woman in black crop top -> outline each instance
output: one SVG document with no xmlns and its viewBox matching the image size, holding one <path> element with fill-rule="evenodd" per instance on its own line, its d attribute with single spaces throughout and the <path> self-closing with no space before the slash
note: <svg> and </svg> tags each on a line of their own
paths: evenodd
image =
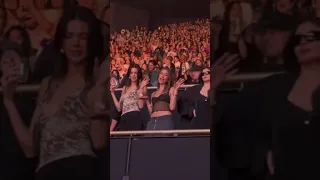
<svg viewBox="0 0 320 180">
<path fill-rule="evenodd" d="M 151 118 L 147 125 L 146 130 L 168 130 L 174 128 L 172 117 L 172 111 L 174 111 L 176 107 L 177 101 L 178 91 L 181 86 L 184 82 L 184 79 L 179 79 L 172 88 L 173 81 L 172 83 L 172 75 L 171 71 L 167 68 L 162 68 L 159 74 L 157 79 L 158 83 L 158 87 L 156 91 L 151 95 L 151 103 L 148 99 L 146 102 Z"/>
</svg>

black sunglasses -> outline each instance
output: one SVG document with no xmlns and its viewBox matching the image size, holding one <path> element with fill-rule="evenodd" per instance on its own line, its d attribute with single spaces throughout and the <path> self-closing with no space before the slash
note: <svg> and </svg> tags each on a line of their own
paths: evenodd
<svg viewBox="0 0 320 180">
<path fill-rule="evenodd" d="M 306 41 L 307 42 L 311 42 L 320 41 L 320 31 L 311 31 L 311 34 L 300 35 L 296 35 L 292 38 L 294 38 L 293 40 L 294 46 L 296 46 L 300 44 L 301 44 L 302 40 Z"/>
<path fill-rule="evenodd" d="M 201 74 L 202 76 L 206 75 L 210 75 L 210 71 L 205 71 L 207 72 L 202 72 Z"/>
</svg>

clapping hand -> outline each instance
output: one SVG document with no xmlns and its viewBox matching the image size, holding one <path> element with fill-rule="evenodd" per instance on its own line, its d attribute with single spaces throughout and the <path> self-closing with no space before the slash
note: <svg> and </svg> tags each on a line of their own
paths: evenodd
<svg viewBox="0 0 320 180">
<path fill-rule="evenodd" d="M 150 80 L 148 76 L 146 77 L 141 81 L 140 85 L 140 89 L 143 89 L 144 88 L 149 84 Z"/>
<path fill-rule="evenodd" d="M 141 82 L 140 84 L 139 93 L 139 99 L 142 99 L 147 100 L 148 98 L 148 96 L 144 95 L 144 94 L 143 90 L 144 92 L 147 85 L 148 85 L 150 81 L 149 77 L 145 77 Z"/>
<path fill-rule="evenodd" d="M 181 78 L 174 84 L 173 88 L 175 93 L 177 93 L 179 89 L 184 83 L 185 79 Z"/>
</svg>

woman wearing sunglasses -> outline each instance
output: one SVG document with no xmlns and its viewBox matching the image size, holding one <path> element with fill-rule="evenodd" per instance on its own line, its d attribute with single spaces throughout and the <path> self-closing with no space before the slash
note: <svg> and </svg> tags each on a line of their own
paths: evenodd
<svg viewBox="0 0 320 180">
<path fill-rule="evenodd" d="M 201 79 L 202 83 L 186 90 L 183 94 L 179 101 L 179 103 L 178 110 L 183 119 L 186 119 L 190 121 L 187 124 L 187 128 L 196 129 L 209 129 L 210 127 L 210 102 L 208 93 L 210 88 L 210 69 L 206 68 L 202 70 L 202 71 L 200 79 Z"/>
<path fill-rule="evenodd" d="M 280 86 L 282 94 L 278 98 L 276 103 L 272 108 L 270 105 L 270 114 L 268 119 L 272 120 L 270 132 L 268 146 L 270 147 L 267 158 L 268 167 L 275 180 L 282 180 L 286 179 L 295 180 L 307 180 L 320 179 L 319 170 L 317 164 L 320 160 L 320 145 L 319 141 L 320 135 L 320 111 L 319 107 L 320 99 L 320 26 L 320 18 L 315 19 L 309 19 L 302 22 L 297 28 L 291 42 L 288 47 L 288 51 L 286 55 L 288 59 L 291 74 L 287 76 L 286 81 Z"/>
<path fill-rule="evenodd" d="M 178 111 L 181 116 L 183 120 L 189 120 L 190 123 L 187 123 L 187 128 L 196 129 L 211 129 L 212 115 L 210 107 L 211 107 L 210 102 L 213 102 L 215 98 L 214 97 L 215 92 L 220 84 L 228 77 L 238 72 L 234 68 L 236 64 L 240 61 L 239 55 L 226 53 L 214 63 L 212 67 L 213 74 L 210 73 L 211 72 L 209 68 L 203 68 L 200 79 L 202 83 L 186 90 L 183 94 L 179 101 Z M 214 83 L 210 83 L 210 74 L 211 74 L 214 79 L 211 81 Z M 182 127 L 184 124 L 182 121 Z M 214 93 L 209 93 L 213 91 Z"/>
</svg>

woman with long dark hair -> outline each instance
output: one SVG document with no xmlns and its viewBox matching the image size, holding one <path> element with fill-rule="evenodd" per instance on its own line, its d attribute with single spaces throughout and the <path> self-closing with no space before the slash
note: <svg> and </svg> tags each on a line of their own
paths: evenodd
<svg viewBox="0 0 320 180">
<path fill-rule="evenodd" d="M 96 157 L 95 150 L 104 148 L 107 142 L 107 121 L 97 118 L 93 118 L 98 108 L 96 107 L 99 101 L 103 101 L 102 94 L 97 95 L 97 91 L 102 86 L 95 86 L 95 80 L 93 75 L 94 61 L 101 53 L 102 41 L 101 29 L 98 21 L 94 14 L 87 8 L 75 6 L 64 13 L 59 22 L 57 27 L 54 46 L 57 57 L 55 60 L 54 72 L 52 76 L 44 79 L 41 84 L 38 96 L 38 103 L 32 119 L 30 127 L 24 125 L 14 102 L 13 97 L 16 83 L 18 79 L 16 67 L 9 67 L 4 70 L 2 78 L 4 105 L 7 111 L 12 125 L 17 138 L 23 151 L 27 157 L 32 157 L 39 156 L 39 163 L 36 172 L 36 180 L 65 179 L 92 179 L 94 157 Z"/>
<path fill-rule="evenodd" d="M 219 22 L 214 22 L 212 27 L 213 31 L 212 33 L 214 51 L 215 59 L 217 59 L 227 52 L 231 53 L 235 53 L 239 54 L 242 59 L 246 59 L 248 53 L 246 44 L 242 35 L 245 24 L 242 9 L 241 2 L 234 1 L 227 4 L 223 20 Z"/>
<path fill-rule="evenodd" d="M 179 89 L 183 84 L 185 80 L 181 78 L 174 85 L 172 72 L 169 68 L 162 68 L 158 74 L 157 83 L 158 86 L 156 91 L 150 96 L 150 102 L 148 98 L 146 101 L 147 107 L 151 118 L 147 125 L 146 130 L 168 130 L 174 128 L 174 123 L 172 117 L 172 112 L 176 109 L 178 93 Z"/>
<path fill-rule="evenodd" d="M 117 126 L 117 130 L 143 130 L 143 123 L 140 117 L 140 111 L 144 105 L 144 100 L 139 98 L 139 95 L 146 90 L 145 85 L 149 82 L 149 78 L 145 78 L 142 82 L 142 70 L 138 64 L 133 64 L 128 70 L 127 75 L 128 79 L 127 79 L 126 84 L 122 89 L 122 93 L 119 101 L 115 93 L 115 88 L 117 88 L 117 85 L 111 82 L 110 90 L 113 101 L 115 106 L 118 111 L 122 113 L 119 124 L 117 125 L 118 122 L 114 121 L 110 124 L 113 128 Z"/>
</svg>

